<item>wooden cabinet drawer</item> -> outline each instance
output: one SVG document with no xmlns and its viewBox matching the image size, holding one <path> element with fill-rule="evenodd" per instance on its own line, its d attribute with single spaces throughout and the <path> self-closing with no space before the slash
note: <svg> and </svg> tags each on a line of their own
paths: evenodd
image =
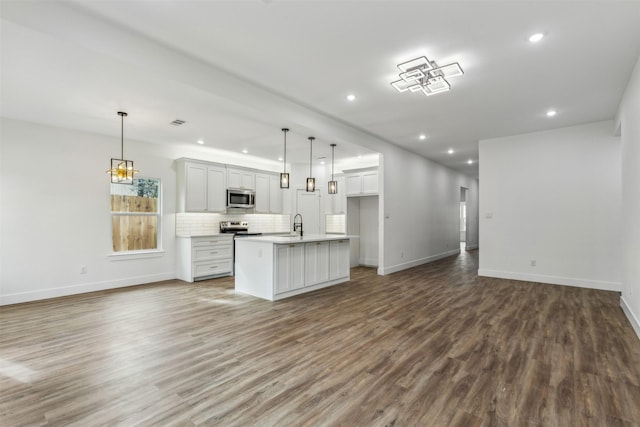
<svg viewBox="0 0 640 427">
<path fill-rule="evenodd" d="M 217 275 L 221 274 L 230 273 L 232 270 L 232 263 L 230 259 L 218 261 L 210 262 L 199 262 L 193 263 L 193 275 L 195 278 L 213 275 Z"/>
</svg>

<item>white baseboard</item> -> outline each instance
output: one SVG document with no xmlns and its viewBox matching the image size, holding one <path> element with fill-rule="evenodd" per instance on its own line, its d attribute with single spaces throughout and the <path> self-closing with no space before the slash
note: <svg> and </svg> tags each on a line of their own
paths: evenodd
<svg viewBox="0 0 640 427">
<path fill-rule="evenodd" d="M 620 305 L 622 309 L 629 321 L 639 339 L 640 339 L 640 322 L 627 303 L 622 295 L 620 298 Z"/>
<path fill-rule="evenodd" d="M 40 300 L 78 294 L 144 284 L 158 281 L 176 279 L 176 272 L 166 272 L 157 274 L 140 276 L 123 279 L 102 281 L 55 288 L 46 289 L 12 294 L 0 295 L 0 306 Z"/>
<path fill-rule="evenodd" d="M 505 271 L 485 269 L 478 269 L 478 276 L 492 277 L 515 280 L 535 282 L 549 284 L 561 285 L 578 287 L 621 292 L 622 286 L 621 282 L 615 282 L 601 281 L 578 278 L 533 274 Z"/>
<path fill-rule="evenodd" d="M 468 250 L 474 250 L 479 248 L 479 245 L 477 244 L 474 244 L 470 245 L 466 245 L 465 249 Z"/>
<path fill-rule="evenodd" d="M 376 258 L 360 258 L 358 261 L 358 265 L 362 266 L 371 267 L 378 267 L 378 259 Z"/>
<path fill-rule="evenodd" d="M 400 264 L 388 267 L 382 267 L 378 268 L 378 275 L 384 275 L 389 274 L 407 269 L 431 262 L 444 258 L 451 256 L 456 255 L 460 253 L 460 249 L 458 248 L 453 250 L 434 255 Z"/>
</svg>

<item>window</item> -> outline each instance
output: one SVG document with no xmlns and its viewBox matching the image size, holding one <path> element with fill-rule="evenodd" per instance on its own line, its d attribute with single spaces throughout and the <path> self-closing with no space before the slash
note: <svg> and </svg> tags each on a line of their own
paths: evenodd
<svg viewBox="0 0 640 427">
<path fill-rule="evenodd" d="M 133 185 L 117 184 L 111 184 L 111 197 L 112 247 L 114 252 L 151 251 L 160 249 L 160 236 L 159 231 L 161 227 L 160 180 L 152 178 L 134 178 Z"/>
</svg>

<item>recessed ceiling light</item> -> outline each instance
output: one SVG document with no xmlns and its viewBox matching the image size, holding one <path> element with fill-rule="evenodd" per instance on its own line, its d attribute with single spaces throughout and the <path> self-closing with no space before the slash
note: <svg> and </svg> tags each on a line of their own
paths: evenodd
<svg viewBox="0 0 640 427">
<path fill-rule="evenodd" d="M 283 159 L 284 158 L 280 157 L 279 156 L 278 161 L 283 161 Z"/>
<path fill-rule="evenodd" d="M 323 165 L 325 164 L 325 161 L 324 160 L 320 162 L 322 166 Z"/>
<path fill-rule="evenodd" d="M 452 149 L 450 149 L 446 152 L 449 154 L 453 154 L 454 152 L 454 150 Z"/>
<path fill-rule="evenodd" d="M 242 152 L 242 153 L 247 154 L 248 152 L 248 150 L 247 149 L 243 149 Z"/>
<path fill-rule="evenodd" d="M 537 33 L 535 34 L 534 34 L 529 37 L 529 41 L 533 43 L 539 42 L 544 36 L 544 34 L 542 33 Z"/>
<path fill-rule="evenodd" d="M 205 144 L 204 143 L 204 140 L 201 139 L 196 142 L 201 145 Z"/>
<path fill-rule="evenodd" d="M 418 138 L 421 140 L 425 140 L 426 139 L 426 135 L 424 134 L 420 134 Z"/>
<path fill-rule="evenodd" d="M 353 94 L 348 94 L 350 95 L 346 95 L 348 96 L 346 97 L 348 101 L 354 101 L 356 98 L 357 97 Z"/>
<path fill-rule="evenodd" d="M 469 164 L 473 164 L 473 160 L 471 159 L 470 159 L 466 162 Z"/>
<path fill-rule="evenodd" d="M 357 158 L 360 158 L 358 159 L 362 158 L 362 155 L 358 155 Z"/>
<path fill-rule="evenodd" d="M 546 116 L 548 117 L 552 117 L 556 115 L 556 111 L 554 110 L 550 110 L 546 112 Z"/>
</svg>

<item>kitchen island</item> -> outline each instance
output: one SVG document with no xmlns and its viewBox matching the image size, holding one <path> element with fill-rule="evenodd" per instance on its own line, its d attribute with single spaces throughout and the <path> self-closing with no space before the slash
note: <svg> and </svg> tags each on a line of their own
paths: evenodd
<svg viewBox="0 0 640 427">
<path fill-rule="evenodd" d="M 349 237 L 342 235 L 307 235 L 303 236 L 264 236 L 248 237 L 236 240 L 235 257 L 235 292 L 247 294 L 272 301 L 349 281 L 350 277 L 349 264 L 350 260 Z"/>
</svg>

